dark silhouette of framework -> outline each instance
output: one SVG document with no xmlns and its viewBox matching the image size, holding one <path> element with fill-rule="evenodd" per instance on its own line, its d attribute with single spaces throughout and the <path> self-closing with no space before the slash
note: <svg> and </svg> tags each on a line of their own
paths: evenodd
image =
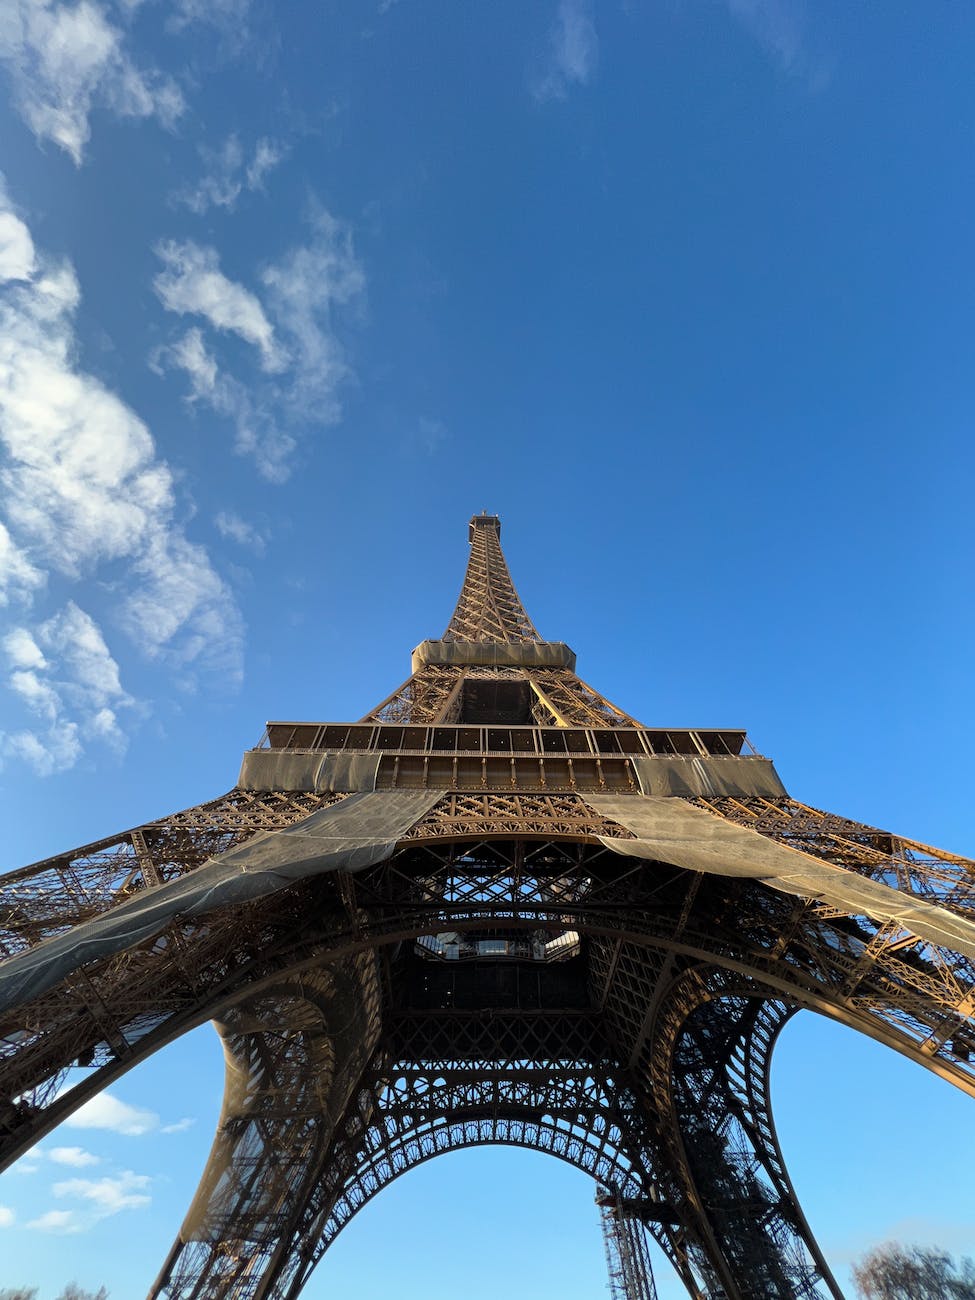
<svg viewBox="0 0 975 1300">
<path fill-rule="evenodd" d="M 417 647 L 409 680 L 358 724 L 271 723 L 227 796 L 0 878 L 0 1098 L 0 1155 L 5 1166 L 108 1083 L 184 1032 L 212 1018 L 226 1046 L 227 1077 L 222 1116 L 198 1192 L 149 1295 L 173 1300 L 294 1298 L 344 1224 L 391 1179 L 444 1151 L 498 1142 L 544 1150 L 593 1175 L 627 1257 L 645 1256 L 644 1230 L 657 1240 L 694 1298 L 742 1300 L 841 1296 L 793 1194 L 769 1108 L 769 1061 L 779 1030 L 798 1008 L 815 1009 L 894 1048 L 973 1094 L 975 871 L 972 862 L 798 803 L 741 732 L 647 729 L 578 678 L 569 647 L 542 640 L 518 600 L 501 551 L 499 520 L 482 514 L 470 522 L 470 560 L 458 604 L 443 638 Z M 650 1295 L 653 1281 L 632 1265 L 621 1295 Z"/>
</svg>

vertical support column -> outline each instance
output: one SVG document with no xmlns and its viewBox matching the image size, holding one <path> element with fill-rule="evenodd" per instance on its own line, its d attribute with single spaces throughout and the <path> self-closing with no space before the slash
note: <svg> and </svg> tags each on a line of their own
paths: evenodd
<svg viewBox="0 0 975 1300">
<path fill-rule="evenodd" d="M 609 1278 L 609 1287 L 612 1300 L 658 1300 L 645 1229 L 635 1209 L 626 1203 L 619 1193 L 605 1188 L 598 1188 L 596 1202 L 600 1209 Z"/>
<path fill-rule="evenodd" d="M 707 1223 L 699 1251 L 709 1259 L 731 1300 L 745 1300 L 757 1294 L 768 1300 L 843 1300 L 842 1295 L 809 1229 L 787 1175 L 772 1121 L 768 1091 L 770 1053 L 779 1029 L 792 1011 L 781 1003 L 746 997 L 717 997 L 701 1003 L 687 1015 L 676 1038 L 671 1063 L 674 1118 L 695 1198 Z"/>
</svg>

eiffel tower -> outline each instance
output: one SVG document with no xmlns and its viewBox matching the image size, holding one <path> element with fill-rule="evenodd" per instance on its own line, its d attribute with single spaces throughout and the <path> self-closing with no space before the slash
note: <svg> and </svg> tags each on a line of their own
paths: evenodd
<svg viewBox="0 0 975 1300">
<path fill-rule="evenodd" d="M 542 640 L 517 597 L 500 547 L 500 520 L 481 514 L 469 522 L 470 563 L 444 637 L 417 646 L 408 680 L 358 723 L 271 722 L 227 796 L 0 877 L 0 1158 L 5 1166 L 121 1074 L 205 1020 L 214 1020 L 226 1050 L 226 1089 L 216 1134 L 196 1196 L 148 1294 L 161 1300 L 294 1300 L 342 1227 L 382 1188 L 415 1165 L 454 1149 L 502 1142 L 548 1152 L 593 1176 L 604 1208 L 616 1295 L 654 1295 L 641 1261 L 650 1233 L 696 1300 L 839 1298 L 842 1294 L 803 1216 L 786 1170 L 769 1105 L 769 1062 L 780 1029 L 798 1009 L 815 1010 L 903 1053 L 969 1093 L 975 1093 L 975 863 L 797 802 L 741 731 L 646 728 L 579 678 L 567 644 Z"/>
</svg>

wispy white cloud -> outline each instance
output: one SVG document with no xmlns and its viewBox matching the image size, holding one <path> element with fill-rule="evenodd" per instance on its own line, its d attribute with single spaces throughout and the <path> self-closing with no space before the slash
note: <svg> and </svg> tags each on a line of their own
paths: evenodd
<svg viewBox="0 0 975 1300">
<path fill-rule="evenodd" d="M 206 549 L 180 534 L 156 533 L 133 563 L 132 570 L 138 581 L 118 613 L 120 623 L 150 658 L 163 656 L 180 668 L 191 669 L 202 666 L 234 682 L 241 676 L 241 621 L 225 584 L 212 567 Z"/>
<path fill-rule="evenodd" d="M 13 599 L 28 599 L 32 593 L 45 584 L 45 574 L 29 560 L 23 549 L 16 544 L 6 526 L 0 520 L 0 606 L 6 606 Z"/>
<path fill-rule="evenodd" d="M 202 316 L 217 330 L 234 333 L 259 350 L 264 370 L 274 372 L 283 369 L 286 362 L 260 301 L 251 291 L 224 275 L 219 266 L 219 258 L 215 249 L 189 241 L 168 241 L 157 246 L 156 251 L 165 268 L 154 279 L 155 291 L 166 309 L 177 313 Z"/>
<path fill-rule="evenodd" d="M 125 1210 L 146 1208 L 152 1203 L 148 1192 L 151 1182 L 150 1177 L 127 1170 L 113 1176 L 105 1176 L 99 1179 L 73 1178 L 54 1183 L 53 1192 L 57 1198 L 77 1198 L 87 1203 L 89 1209 L 96 1220 L 104 1219 Z"/>
<path fill-rule="evenodd" d="M 339 415 L 337 389 L 350 373 L 334 327 L 335 310 L 361 297 L 365 288 L 364 271 L 354 252 L 351 230 L 322 209 L 311 218 L 311 236 L 307 242 L 292 248 L 280 262 L 267 268 L 262 276 L 273 314 L 291 349 L 291 384 L 287 394 L 290 402 L 302 416 L 315 412 L 319 420 L 333 422 Z"/>
<path fill-rule="evenodd" d="M 59 1235 L 75 1233 L 82 1231 L 82 1226 L 74 1210 L 57 1210 L 51 1209 L 26 1224 L 27 1228 Z"/>
<path fill-rule="evenodd" d="M 6 266 L 25 273 L 0 284 L 0 573 L 0 605 L 36 598 L 51 571 L 75 581 L 110 565 L 118 621 L 146 655 L 165 658 L 179 667 L 214 668 L 226 679 L 240 676 L 242 622 L 232 595 L 213 568 L 203 548 L 190 542 L 175 518 L 176 501 L 172 471 L 158 456 L 149 428 L 119 397 L 79 365 L 73 319 L 81 295 L 72 267 L 38 256 L 25 226 L 0 187 L 0 208 L 12 253 Z M 77 760 L 89 736 L 118 740 L 116 708 L 129 702 L 119 683 L 118 668 L 101 629 L 72 601 L 57 614 L 32 625 L 20 618 L 5 646 L 14 677 L 9 684 L 39 717 L 58 721 L 57 734 L 45 738 L 26 731 L 18 736 L 12 748 L 41 770 L 59 771 Z"/>
<path fill-rule="evenodd" d="M 217 389 L 219 373 L 216 360 L 206 347 L 201 329 L 194 327 L 173 343 L 156 350 L 150 358 L 150 366 L 158 374 L 163 374 L 166 365 L 184 371 L 190 382 L 190 389 L 186 399 L 192 403 L 202 399 L 212 404 Z"/>
<path fill-rule="evenodd" d="M 81 1147 L 75 1146 L 59 1146 L 51 1149 L 46 1153 L 49 1159 L 55 1163 L 75 1168 L 88 1167 L 100 1163 L 99 1157 Z"/>
<path fill-rule="evenodd" d="M 25 729 L 0 736 L 0 753 L 16 758 L 26 763 L 40 776 L 49 776 L 68 769 L 75 765 L 84 751 L 77 723 L 69 721 L 58 724 L 55 720 L 40 732 Z"/>
<path fill-rule="evenodd" d="M 233 28 L 240 39 L 241 27 L 250 12 L 250 0 L 175 0 L 170 21 L 175 30 L 190 24 L 208 25 L 221 29 Z"/>
<path fill-rule="evenodd" d="M 257 142 L 252 159 L 247 166 L 245 174 L 247 187 L 251 190 L 261 189 L 267 175 L 284 160 L 287 151 L 281 144 L 267 137 L 262 137 Z"/>
<path fill-rule="evenodd" d="M 10 1227 L 14 1224 L 16 1217 L 14 1210 L 5 1205 L 0 1205 L 0 1228 Z"/>
<path fill-rule="evenodd" d="M 531 81 L 530 88 L 535 98 L 541 101 L 566 98 L 572 88 L 589 84 L 596 70 L 599 46 L 592 9 L 591 0 L 559 0 L 556 16 L 548 35 L 548 46 L 543 66 Z"/>
<path fill-rule="evenodd" d="M 98 627 L 87 613 L 70 601 L 60 612 L 31 630 L 18 626 L 4 636 L 2 645 L 12 669 L 7 685 L 43 723 L 42 730 L 27 730 L 1 735 L 2 749 L 27 761 L 40 775 L 50 775 L 73 765 L 89 740 L 98 739 L 122 751 L 126 742 L 118 724 L 116 709 L 130 706 L 134 702 L 121 686 L 119 670 Z"/>
<path fill-rule="evenodd" d="M 53 141 L 80 164 L 91 133 L 90 118 L 94 106 L 106 106 L 121 117 L 156 118 L 171 127 L 184 108 L 181 92 L 173 79 L 151 69 L 139 69 L 125 49 L 125 33 L 110 20 L 107 9 L 93 0 L 80 0 L 75 5 L 54 0 L 8 0 L 0 9 L 0 59 L 8 68 L 15 104 L 37 139 Z"/>
<path fill-rule="evenodd" d="M 216 528 L 220 535 L 260 554 L 264 552 L 266 545 L 266 537 L 256 527 L 248 523 L 233 511 L 221 511 L 215 516 L 214 523 Z"/>
<path fill-rule="evenodd" d="M 193 1117 L 184 1117 L 179 1120 L 163 1126 L 161 1132 L 167 1135 L 175 1135 L 186 1131 L 194 1125 L 196 1121 Z"/>
<path fill-rule="evenodd" d="M 175 196 L 176 200 L 200 215 L 215 206 L 232 211 L 244 190 L 252 192 L 262 189 L 266 177 L 285 157 L 285 148 L 266 136 L 258 140 L 248 160 L 238 137 L 233 133 L 218 150 L 201 147 L 200 153 L 206 168 L 205 174 L 196 185 L 183 188 Z"/>
<path fill-rule="evenodd" d="M 34 670 L 47 668 L 47 661 L 32 635 L 24 628 L 16 628 L 4 637 L 3 644 L 11 666 L 17 670 Z"/>
<path fill-rule="evenodd" d="M 25 687 L 27 691 L 37 693 L 41 701 L 41 711 L 47 708 L 48 691 L 63 692 L 93 714 L 133 703 L 121 686 L 119 667 L 109 651 L 101 631 L 90 616 L 70 600 L 63 609 L 31 630 L 18 626 L 3 637 L 3 647 L 13 668 L 13 674 L 38 685 Z M 40 675 L 48 672 L 53 663 L 57 665 L 62 678 L 55 683 Z"/>
<path fill-rule="evenodd" d="M 805 81 L 812 90 L 819 90 L 828 82 L 831 70 L 829 62 L 812 56 L 807 48 L 805 10 L 801 0 L 726 0 L 729 12 L 752 37 L 781 71 Z"/>
<path fill-rule="evenodd" d="M 205 174 L 196 185 L 183 187 L 173 196 L 175 200 L 198 214 L 204 213 L 211 207 L 233 208 L 242 193 L 244 160 L 243 150 L 238 137 L 232 134 L 218 150 L 201 145 L 200 154 L 206 168 Z"/>
<path fill-rule="evenodd" d="M 36 270 L 36 257 L 32 238 L 26 225 L 13 211 L 0 211 L 0 282 L 29 280 Z"/>
<path fill-rule="evenodd" d="M 352 374 L 339 336 L 338 311 L 352 308 L 365 294 L 365 275 L 354 250 L 351 230 L 322 209 L 309 218 L 310 237 L 261 273 L 263 301 L 252 291 L 223 277 L 215 250 L 190 244 L 163 246 L 160 252 L 168 266 L 156 280 L 157 294 L 169 310 L 199 314 L 218 331 L 232 330 L 259 349 L 265 377 L 249 385 L 222 367 L 198 327 L 152 355 L 151 364 L 157 369 L 181 369 L 189 379 L 188 401 L 205 405 L 233 421 L 237 453 L 252 456 L 264 478 L 279 482 L 287 478 L 296 441 L 289 429 L 335 423 L 341 416 L 340 391 Z"/>
<path fill-rule="evenodd" d="M 77 1128 L 107 1130 L 126 1136 L 141 1136 L 159 1128 L 159 1117 L 155 1112 L 130 1105 L 108 1092 L 102 1092 L 83 1105 L 64 1122 L 69 1126 Z"/>
<path fill-rule="evenodd" d="M 156 349 L 150 358 L 150 366 L 161 375 L 168 368 L 182 371 L 190 381 L 186 399 L 192 405 L 206 406 L 232 421 L 235 431 L 235 449 L 238 454 L 252 456 L 263 477 L 273 482 L 282 482 L 290 475 L 289 459 L 296 445 L 295 439 L 283 428 L 275 412 L 279 397 L 273 386 L 264 385 L 253 391 L 233 376 L 219 369 L 216 359 L 206 346 L 201 330 L 194 327 L 172 344 Z"/>
<path fill-rule="evenodd" d="M 440 420 L 420 416 L 414 428 L 406 432 L 403 443 L 405 450 L 412 455 L 421 454 L 433 456 L 449 438 L 449 432 L 445 424 Z"/>
</svg>

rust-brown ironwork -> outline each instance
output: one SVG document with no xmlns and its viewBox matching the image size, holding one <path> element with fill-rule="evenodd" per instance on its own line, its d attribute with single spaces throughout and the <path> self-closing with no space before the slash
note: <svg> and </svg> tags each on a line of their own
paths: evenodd
<svg viewBox="0 0 975 1300">
<path fill-rule="evenodd" d="M 271 722 L 227 796 L 0 877 L 0 1160 L 4 1167 L 109 1082 L 191 1028 L 213 1019 L 229 1061 L 223 1111 L 197 1195 L 148 1295 L 159 1300 L 293 1300 L 348 1219 L 394 1178 L 446 1150 L 498 1142 L 541 1149 L 590 1173 L 599 1187 L 615 1295 L 653 1296 L 644 1234 L 652 1234 L 696 1300 L 842 1296 L 795 1199 L 769 1108 L 769 1062 L 780 1028 L 799 1009 L 813 1009 L 879 1040 L 975 1095 L 975 866 L 971 861 L 797 803 L 741 732 L 646 728 L 579 679 L 567 645 L 543 641 L 518 600 L 501 551 L 499 520 L 483 514 L 470 521 L 471 563 L 445 636 L 416 647 L 411 678 L 365 718 L 353 723 Z"/>
</svg>

